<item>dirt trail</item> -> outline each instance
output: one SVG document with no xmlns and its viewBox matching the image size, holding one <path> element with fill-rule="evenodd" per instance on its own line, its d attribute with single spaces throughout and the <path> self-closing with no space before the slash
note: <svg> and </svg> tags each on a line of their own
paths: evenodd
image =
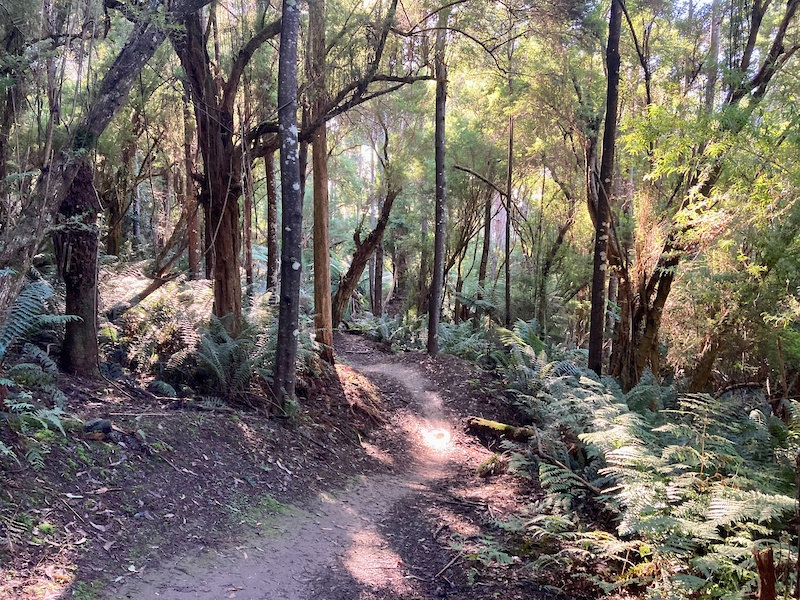
<svg viewBox="0 0 800 600">
<path fill-rule="evenodd" d="M 391 390 L 398 403 L 406 406 L 397 411 L 387 427 L 363 447 L 389 468 L 389 474 L 365 475 L 346 489 L 326 494 L 300 509 L 294 508 L 265 520 L 257 536 L 217 549 L 161 562 L 156 568 L 142 570 L 117 589 L 109 590 L 108 598 L 218 599 L 227 598 L 262 600 L 331 600 L 415 598 L 432 597 L 420 589 L 423 581 L 430 585 L 441 564 L 449 558 L 436 543 L 438 532 L 423 524 L 412 508 L 438 493 L 441 482 L 463 468 L 465 446 L 461 442 L 454 416 L 449 415 L 439 391 L 416 367 L 374 360 L 382 355 L 357 349 L 342 357 L 384 389 Z M 407 565 L 400 537 L 436 557 L 436 563 Z M 434 594 L 444 598 L 445 592 L 436 590 Z"/>
</svg>

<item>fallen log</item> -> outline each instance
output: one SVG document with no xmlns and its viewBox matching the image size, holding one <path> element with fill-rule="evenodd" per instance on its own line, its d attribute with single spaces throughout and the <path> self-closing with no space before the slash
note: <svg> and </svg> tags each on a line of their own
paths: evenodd
<svg viewBox="0 0 800 600">
<path fill-rule="evenodd" d="M 478 435 L 488 433 L 497 436 L 503 436 L 513 441 L 524 442 L 535 439 L 535 449 L 532 445 L 531 450 L 537 454 L 540 458 L 563 469 L 572 473 L 574 477 L 590 490 L 599 495 L 603 491 L 576 473 L 568 466 L 545 452 L 536 426 L 526 427 L 518 427 L 473 416 L 466 418 L 466 427 L 469 432 Z"/>
<path fill-rule="evenodd" d="M 471 416 L 466 418 L 466 427 L 469 432 L 477 435 L 484 434 L 491 434 L 497 436 L 502 436 L 514 441 L 525 442 L 537 435 L 535 429 L 527 427 L 518 427 L 511 425 L 474 416 Z"/>
</svg>

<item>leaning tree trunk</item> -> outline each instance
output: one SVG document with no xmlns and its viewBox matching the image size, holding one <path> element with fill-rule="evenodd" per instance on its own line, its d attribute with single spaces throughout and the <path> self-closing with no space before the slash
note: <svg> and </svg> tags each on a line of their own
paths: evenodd
<svg viewBox="0 0 800 600">
<path fill-rule="evenodd" d="M 110 121 L 123 105 L 144 64 L 150 59 L 166 37 L 164 25 L 172 23 L 187 12 L 197 10 L 210 0 L 177 0 L 171 4 L 167 17 L 154 18 L 154 13 L 143 11 L 133 27 L 125 45 L 107 71 L 93 97 L 94 101 L 67 144 L 43 170 L 20 213 L 15 220 L 13 229 L 0 225 L 0 310 L 0 315 L 5 315 L 21 289 L 26 275 L 42 240 L 49 232 L 56 218 L 60 206 L 82 163 L 74 158 L 82 151 L 92 149 Z"/>
<path fill-rule="evenodd" d="M 297 0 L 283 0 L 279 58 L 278 92 L 282 207 L 282 236 L 280 301 L 276 360 L 273 384 L 273 393 L 277 403 L 276 409 L 283 410 L 288 399 L 294 399 L 296 382 L 296 361 L 298 337 L 299 301 L 301 274 L 302 207 L 297 114 L 297 52 L 299 32 L 300 8 Z"/>
<path fill-rule="evenodd" d="M 600 192 L 596 197 L 595 220 L 595 237 L 591 302 L 588 367 L 598 375 L 602 375 L 603 349 L 606 308 L 606 286 L 608 267 L 608 251 L 610 231 L 610 201 L 612 190 L 619 92 L 619 80 L 620 62 L 619 47 L 622 19 L 621 0 L 612 0 L 606 58 L 608 75 L 606 102 L 606 112 L 600 173 Z"/>
<path fill-rule="evenodd" d="M 333 299 L 332 308 L 333 326 L 336 327 L 341 321 L 348 303 L 357 286 L 363 272 L 375 250 L 382 240 L 384 232 L 388 223 L 390 212 L 395 199 L 401 191 L 390 186 L 375 227 L 362 243 L 357 233 L 354 237 L 356 249 L 347 272 L 342 278 L 336 293 Z"/>
<path fill-rule="evenodd" d="M 78 316 L 80 320 L 67 322 L 60 360 L 60 367 L 70 374 L 87 377 L 98 376 L 98 347 L 97 336 L 99 231 L 96 222 L 101 208 L 93 183 L 93 173 L 90 166 L 83 165 L 73 180 L 66 196 L 62 202 L 59 211 L 59 224 L 52 235 L 59 272 L 65 285 L 66 314 Z"/>
<path fill-rule="evenodd" d="M 448 20 L 451 8 L 447 7 L 440 12 L 437 35 L 434 67 L 436 80 L 435 119 L 435 184 L 436 188 L 435 215 L 434 256 L 433 271 L 429 296 L 427 353 L 434 356 L 438 353 L 438 331 L 442 307 L 444 280 L 444 268 L 446 248 L 446 210 L 445 125 L 447 90 L 447 67 L 445 61 L 445 49 Z"/>
</svg>

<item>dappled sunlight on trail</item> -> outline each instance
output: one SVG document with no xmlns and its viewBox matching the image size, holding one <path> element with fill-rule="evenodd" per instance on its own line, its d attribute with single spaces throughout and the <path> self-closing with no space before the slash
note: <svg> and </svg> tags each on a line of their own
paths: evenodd
<svg viewBox="0 0 800 600">
<path fill-rule="evenodd" d="M 437 451 L 443 451 L 447 450 L 451 442 L 451 435 L 448 430 L 436 428 L 438 429 L 433 429 L 423 430 L 422 433 L 423 439 L 426 445 L 430 448 Z"/>
</svg>

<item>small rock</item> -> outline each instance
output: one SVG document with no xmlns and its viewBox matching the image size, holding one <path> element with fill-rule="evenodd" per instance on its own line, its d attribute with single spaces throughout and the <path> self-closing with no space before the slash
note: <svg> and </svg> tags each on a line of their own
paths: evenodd
<svg viewBox="0 0 800 600">
<path fill-rule="evenodd" d="M 102 419 L 98 418 L 86 423 L 84 427 L 84 431 L 88 433 L 98 433 L 107 434 L 112 431 L 112 424 L 110 420 L 106 419 Z"/>
</svg>

